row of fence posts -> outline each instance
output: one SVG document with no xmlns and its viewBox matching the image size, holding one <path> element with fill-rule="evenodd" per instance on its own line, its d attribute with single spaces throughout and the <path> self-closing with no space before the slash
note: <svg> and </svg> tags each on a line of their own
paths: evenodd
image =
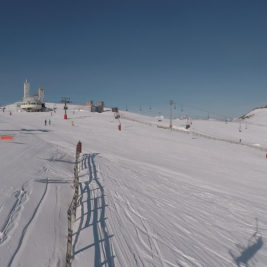
<svg viewBox="0 0 267 267">
<path fill-rule="evenodd" d="M 66 255 L 66 267 L 71 267 L 72 247 L 72 238 L 73 234 L 72 225 L 73 223 L 76 219 L 76 211 L 78 203 L 79 189 L 79 178 L 78 174 L 79 158 L 81 151 L 82 151 L 81 146 L 82 145 L 80 141 L 77 143 L 76 150 L 76 155 L 74 169 L 74 178 L 73 182 L 74 188 L 74 193 L 73 198 L 67 212 L 68 226 L 67 250 Z"/>
</svg>

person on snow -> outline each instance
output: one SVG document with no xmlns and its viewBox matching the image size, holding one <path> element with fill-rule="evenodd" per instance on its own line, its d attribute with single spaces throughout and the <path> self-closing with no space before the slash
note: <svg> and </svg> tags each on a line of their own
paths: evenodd
<svg viewBox="0 0 267 267">
<path fill-rule="evenodd" d="M 45 122 L 45 127 L 47 124 L 47 120 L 45 118 L 44 124 Z"/>
</svg>

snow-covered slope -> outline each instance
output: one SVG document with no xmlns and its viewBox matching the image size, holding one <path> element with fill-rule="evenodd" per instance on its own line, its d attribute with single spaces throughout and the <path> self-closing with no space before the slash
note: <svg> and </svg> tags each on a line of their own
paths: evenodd
<svg viewBox="0 0 267 267">
<path fill-rule="evenodd" d="M 267 258 L 266 236 L 267 226 L 266 204 L 267 198 L 266 164 L 265 151 L 267 147 L 266 128 L 263 121 L 264 115 L 250 117 L 246 125 L 243 121 L 239 132 L 240 122 L 223 122 L 208 120 L 193 121 L 189 130 L 185 130 L 186 121 L 174 120 L 174 131 L 168 130 L 168 119 L 160 122 L 152 118 L 126 112 L 121 113 L 122 131 L 118 131 L 118 122 L 109 110 L 101 114 L 93 113 L 80 106 L 70 105 L 68 110 L 69 120 L 63 120 L 63 105 L 57 104 L 57 113 L 31 113 L 17 112 L 14 105 L 7 108 L 6 112 L 0 114 L 0 135 L 12 134 L 15 138 L 12 142 L 1 141 L 0 146 L 1 193 L 0 198 L 0 266 L 64 266 L 65 262 L 67 227 L 67 217 L 66 212 L 72 198 L 73 190 L 72 185 L 74 152 L 77 141 L 81 139 L 83 152 L 80 164 L 80 195 L 77 219 L 74 225 L 72 266 L 234 266 L 254 263 L 255 266 L 266 266 Z M 44 126 L 44 119 L 51 120 L 51 125 Z M 8 110 L 13 111 L 10 117 Z"/>
<path fill-rule="evenodd" d="M 254 124 L 267 127 L 267 119 L 266 121 L 267 115 L 267 108 L 257 108 L 253 110 L 243 117 L 247 118 L 245 119 L 248 121 L 253 124 Z"/>
</svg>

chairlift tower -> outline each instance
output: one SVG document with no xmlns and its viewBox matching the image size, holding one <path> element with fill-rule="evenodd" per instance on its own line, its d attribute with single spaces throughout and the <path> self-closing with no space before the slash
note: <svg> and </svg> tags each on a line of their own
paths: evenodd
<svg viewBox="0 0 267 267">
<path fill-rule="evenodd" d="M 70 98 L 68 97 L 62 97 L 61 102 L 62 103 L 64 103 L 64 111 L 65 111 L 64 115 L 64 119 L 67 119 L 67 110 L 68 108 L 67 103 L 71 103 Z"/>
</svg>

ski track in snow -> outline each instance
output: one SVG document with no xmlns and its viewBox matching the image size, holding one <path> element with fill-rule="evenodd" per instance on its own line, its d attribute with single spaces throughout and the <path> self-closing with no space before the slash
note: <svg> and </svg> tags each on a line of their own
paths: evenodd
<svg viewBox="0 0 267 267">
<path fill-rule="evenodd" d="M 5 241 L 6 240 L 7 240 L 9 234 L 16 225 L 16 219 L 20 216 L 20 212 L 22 208 L 23 210 L 23 204 L 27 201 L 29 193 L 26 189 L 28 182 L 26 182 L 22 187 L 22 189 L 18 191 L 16 191 L 14 195 L 16 199 L 14 204 L 9 213 L 7 218 L 1 228 L 0 246 L 1 245 L 3 245 Z"/>
<path fill-rule="evenodd" d="M 60 221 L 61 212 L 60 203 L 58 199 L 59 197 L 58 187 L 55 187 L 56 192 L 55 193 L 55 203 L 59 212 L 57 218 L 56 216 L 52 219 L 54 219 L 54 225 L 53 229 L 54 233 L 53 251 L 51 258 L 49 258 L 49 265 L 48 267 L 52 266 L 51 267 L 55 266 L 57 267 L 61 266 L 61 262 L 60 259 L 57 254 L 58 252 L 58 246 L 61 246 L 61 244 L 59 244 L 58 235 L 59 237 L 58 231 L 59 233 L 58 225 Z M 50 186 L 48 189 L 49 190 Z"/>
<path fill-rule="evenodd" d="M 114 245 L 116 254 L 121 254 L 117 256 L 118 266 L 153 266 L 194 266 L 199 267 L 204 266 L 203 261 L 217 267 L 219 261 L 222 266 L 234 266 L 233 262 L 225 249 L 225 253 L 221 254 L 205 240 L 210 240 L 212 244 L 225 240 L 236 243 L 231 234 L 232 225 L 224 225 L 225 221 L 220 222 L 221 213 L 225 214 L 239 225 L 249 226 L 243 221 L 247 214 L 247 209 L 254 204 L 239 198 L 207 189 L 197 187 L 184 182 L 175 186 L 170 179 L 165 179 L 168 184 L 164 184 L 163 169 L 162 174 L 154 173 L 160 177 L 160 185 L 158 179 L 149 183 L 145 173 L 153 171 L 140 163 L 136 169 L 132 169 L 132 163 L 128 165 L 126 160 L 118 164 L 101 158 L 100 171 L 106 185 L 108 197 L 114 216 L 110 212 L 110 217 L 115 219 L 112 223 L 115 241 Z M 170 195 L 183 194 L 184 203 L 179 203 L 169 195 L 168 202 L 165 193 Z M 203 232 L 197 231 L 199 223 L 205 225 Z M 170 253 L 175 256 L 176 260 L 165 257 Z M 132 187 L 130 179 L 134 180 L 132 184 L 138 185 L 137 188 Z M 178 229 L 173 233 L 168 231 L 168 229 Z M 203 203 L 207 204 L 207 209 L 203 209 Z M 169 178 L 169 170 L 164 176 Z M 115 225 L 119 225 L 120 231 L 116 229 Z M 194 248 L 190 247 L 190 242 L 194 244 Z M 143 255 L 142 259 L 138 257 L 135 255 Z M 138 239 L 130 238 L 135 235 Z M 146 209 L 151 212 L 146 214 Z M 248 225 L 253 228 L 253 224 Z M 190 256 L 187 251 L 191 252 Z"/>
<path fill-rule="evenodd" d="M 167 259 L 163 257 L 159 245 L 160 241 L 156 234 L 154 234 L 149 224 L 147 219 L 142 215 L 131 205 L 126 196 L 120 195 L 124 190 L 119 183 L 115 179 L 111 179 L 120 187 L 116 192 L 115 197 L 112 197 L 115 210 L 119 218 L 126 218 L 119 225 L 123 226 L 131 224 L 136 233 L 138 244 L 135 239 L 132 239 L 132 234 L 124 233 L 123 231 L 124 237 L 120 240 L 120 244 L 122 240 L 123 240 L 128 248 L 127 253 L 125 250 L 125 255 L 131 254 L 134 260 L 135 264 L 129 266 L 147 266 L 147 264 L 151 264 L 154 266 L 177 266 L 173 264 Z M 125 259 L 121 261 L 121 266 L 125 265 L 124 261 L 127 263 L 129 259 Z M 145 250 L 146 254 L 144 258 L 136 257 L 136 255 L 143 255 Z M 111 173 L 110 168 L 103 173 Z M 125 247 L 123 243 L 118 246 L 121 247 Z M 109 165 L 113 165 L 110 163 L 105 166 Z M 111 177 L 106 178 L 110 179 Z M 122 217 L 122 213 L 124 214 Z"/>
<path fill-rule="evenodd" d="M 45 184 L 44 192 L 43 193 L 37 205 L 34 210 L 32 215 L 27 223 L 24 227 L 21 234 L 18 244 L 18 245 L 10 259 L 7 266 L 10 267 L 11 267 L 21 247 L 23 243 L 23 241 L 31 224 L 35 217 L 43 200 L 44 200 L 47 191 L 48 185 L 48 178 L 47 181 Z M 43 167 L 43 175 L 45 175 L 46 176 L 49 170 L 45 167 Z"/>
</svg>

